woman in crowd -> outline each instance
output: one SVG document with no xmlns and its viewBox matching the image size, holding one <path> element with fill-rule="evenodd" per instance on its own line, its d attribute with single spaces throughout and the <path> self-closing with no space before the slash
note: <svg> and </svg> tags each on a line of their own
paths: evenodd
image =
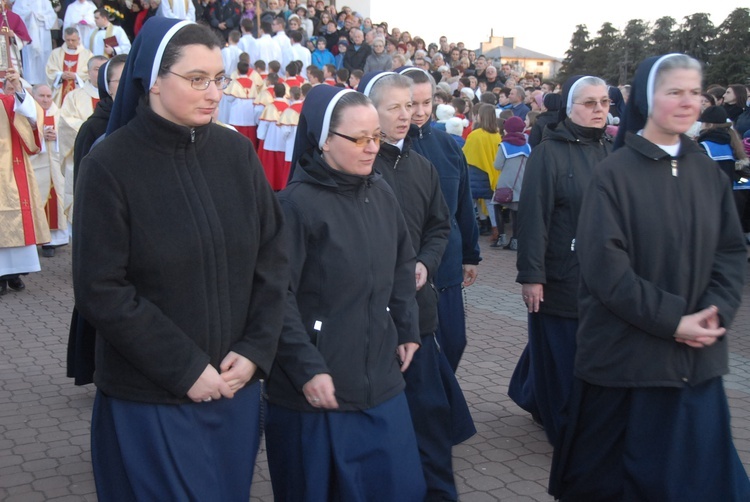
<svg viewBox="0 0 750 502">
<path fill-rule="evenodd" d="M 494 107 L 487 104 L 480 104 L 476 114 L 476 120 L 473 124 L 473 129 L 466 139 L 463 149 L 468 164 L 480 170 L 487 176 L 489 183 L 489 197 L 476 200 L 481 212 L 488 213 L 492 233 L 490 238 L 491 242 L 497 242 L 499 238 L 498 224 L 494 212 L 491 207 L 491 195 L 496 187 L 499 174 L 494 165 L 495 157 L 502 138 L 499 133 Z M 508 242 L 502 242 L 503 247 Z"/>
<path fill-rule="evenodd" d="M 549 492 L 563 500 L 750 501 L 750 482 L 732 442 L 728 404 L 721 377 L 728 372 L 728 346 L 726 333 L 741 301 L 747 254 L 728 181 L 700 146 L 684 135 L 699 115 L 701 90 L 701 64 L 682 53 L 646 59 L 637 70 L 626 115 L 617 135 L 616 152 L 599 164 L 581 205 L 577 250 L 581 270 L 580 309 L 575 387 L 568 408 L 568 421 L 555 451 Z"/>
<path fill-rule="evenodd" d="M 549 127 L 553 127 L 559 120 L 561 104 L 561 95 L 553 93 L 546 93 L 543 98 L 543 110 L 532 127 L 528 140 L 529 145 L 533 148 L 542 141 L 544 130 Z"/>
<path fill-rule="evenodd" d="M 494 164 L 495 168 L 501 172 L 497 182 L 497 188 L 509 188 L 513 191 L 512 200 L 501 205 L 493 201 L 493 208 L 505 207 L 509 209 L 512 228 L 512 237 L 503 249 L 518 250 L 517 233 L 517 211 L 520 198 L 525 168 L 531 149 L 523 132 L 524 126 L 524 121 L 518 117 L 511 117 L 503 123 L 504 132 L 501 143 L 498 149 Z M 499 226 L 502 225 L 500 234 L 502 237 L 505 233 L 501 215 L 497 209 L 495 213 Z M 499 247 L 496 241 L 492 246 Z"/>
<path fill-rule="evenodd" d="M 746 86 L 739 84 L 733 84 L 728 86 L 723 97 L 723 105 L 730 121 L 735 122 L 740 115 L 744 112 L 747 107 L 747 100 L 748 96 Z"/>
<path fill-rule="evenodd" d="M 562 411 L 573 383 L 573 369 L 578 321 L 577 297 L 579 274 L 576 250 L 576 232 L 581 200 L 594 172 L 594 166 L 611 152 L 611 140 L 604 132 L 609 105 L 608 90 L 604 81 L 594 76 L 574 76 L 567 80 L 563 88 L 560 121 L 555 127 L 546 129 L 545 140 L 532 150 L 526 169 L 518 211 L 518 235 L 517 282 L 522 283 L 522 297 L 529 311 L 529 340 L 510 381 L 509 396 L 543 425 L 550 443 L 554 444 L 562 421 Z"/>
<path fill-rule="evenodd" d="M 750 191 L 748 158 L 745 152 L 742 140 L 727 119 L 727 115 L 724 107 L 712 106 L 701 112 L 700 121 L 703 129 L 696 140 L 717 163 L 727 176 L 729 183 L 733 190 L 733 195 L 744 233 L 750 232 L 750 225 L 747 219 L 747 212 L 750 208 Z"/>
<path fill-rule="evenodd" d="M 285 225 L 290 257 L 291 275 L 284 325 L 275 363 L 268 381 L 267 449 L 274 494 L 278 500 L 387 500 L 422 501 L 425 494 L 424 479 L 406 398 L 403 375 L 420 343 L 415 295 L 415 255 L 397 199 L 383 178 L 372 168 L 381 143 L 378 113 L 364 94 L 331 86 L 316 86 L 311 91 L 302 110 L 294 151 L 295 170 L 287 188 L 278 195 L 286 217 Z"/>
<path fill-rule="evenodd" d="M 92 461 L 99 500 L 173 500 L 248 501 L 259 437 L 260 378 L 269 374 L 282 324 L 284 299 L 288 283 L 287 251 L 281 235 L 282 214 L 250 142 L 234 132 L 210 122 L 226 83 L 218 39 L 204 26 L 157 17 L 148 21 L 130 51 L 112 111 L 106 137 L 81 163 L 76 193 L 76 244 L 72 253 L 76 306 L 97 331 L 95 383 L 98 387 L 92 415 Z"/>
</svg>

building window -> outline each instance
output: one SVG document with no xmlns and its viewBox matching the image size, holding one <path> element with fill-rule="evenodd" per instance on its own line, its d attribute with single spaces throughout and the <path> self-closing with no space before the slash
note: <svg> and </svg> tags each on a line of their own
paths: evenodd
<svg viewBox="0 0 750 502">
<path fill-rule="evenodd" d="M 538 61 L 537 64 L 537 66 L 544 66 L 544 62 L 542 61 Z"/>
</svg>

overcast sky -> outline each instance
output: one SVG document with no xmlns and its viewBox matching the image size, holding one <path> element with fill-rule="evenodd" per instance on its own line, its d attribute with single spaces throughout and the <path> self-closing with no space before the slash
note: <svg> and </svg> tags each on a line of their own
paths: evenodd
<svg viewBox="0 0 750 502">
<path fill-rule="evenodd" d="M 397 27 L 410 32 L 412 36 L 421 35 L 428 43 L 436 41 L 444 34 L 452 41 L 463 41 L 470 49 L 478 48 L 481 42 L 488 41 L 492 28 L 495 36 L 515 37 L 517 46 L 562 58 L 569 47 L 570 39 L 578 24 L 586 24 L 592 39 L 603 23 L 609 21 L 618 29 L 623 29 L 629 20 L 639 18 L 651 23 L 660 17 L 668 15 L 674 17 L 679 25 L 685 16 L 700 12 L 706 12 L 709 6 L 714 8 L 709 14 L 713 23 L 717 26 L 722 23 L 729 13 L 744 2 L 721 0 L 680 0 L 676 2 L 658 2 L 642 0 L 611 2 L 596 2 L 576 0 L 538 0 L 534 2 L 486 0 L 371 0 L 371 16 L 374 22 L 387 21 L 390 27 Z M 464 13 L 460 23 L 457 8 Z"/>
</svg>

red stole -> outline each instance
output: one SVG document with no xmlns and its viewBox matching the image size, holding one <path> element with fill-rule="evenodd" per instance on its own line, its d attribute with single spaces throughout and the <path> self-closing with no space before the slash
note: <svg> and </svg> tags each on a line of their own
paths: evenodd
<svg viewBox="0 0 750 502">
<path fill-rule="evenodd" d="M 95 98 L 93 97 L 91 98 L 92 102 L 92 109 L 95 109 L 97 105 L 100 100 L 99 98 Z"/>
<path fill-rule="evenodd" d="M 79 56 L 78 54 L 69 54 L 65 51 L 63 62 L 63 72 L 77 72 Z M 61 105 L 68 93 L 76 88 L 76 78 L 71 80 L 63 80 L 61 92 Z"/>
<path fill-rule="evenodd" d="M 324 81 L 324 83 L 331 86 L 335 86 L 336 84 L 336 82 L 334 78 L 326 78 Z"/>
<path fill-rule="evenodd" d="M 58 200 L 54 185 L 55 184 L 51 183 L 50 190 L 45 206 L 45 212 L 50 230 L 59 230 L 59 225 Z M 54 115 L 48 115 L 45 110 L 44 122 L 44 126 L 50 126 L 54 128 L 56 126 Z M 50 167 L 54 169 L 54 166 Z"/>
<path fill-rule="evenodd" d="M 36 244 L 36 239 L 32 211 L 29 185 L 23 153 L 32 154 L 22 142 L 20 135 L 15 128 L 14 123 L 15 114 L 13 110 L 14 104 L 14 97 L 4 95 L 0 96 L 8 118 L 11 129 L 12 168 L 19 196 L 25 245 L 31 245 Z M 37 130 L 35 128 L 34 133 L 35 141 L 39 146 L 39 139 Z M 32 99 L 27 94 L 26 99 Z"/>
<path fill-rule="evenodd" d="M 299 102 L 292 104 L 290 107 L 295 111 L 298 113 L 301 113 L 304 102 Z"/>
</svg>

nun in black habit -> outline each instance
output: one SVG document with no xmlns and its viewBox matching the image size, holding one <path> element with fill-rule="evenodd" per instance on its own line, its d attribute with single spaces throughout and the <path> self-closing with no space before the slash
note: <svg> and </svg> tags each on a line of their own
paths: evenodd
<svg viewBox="0 0 750 502">
<path fill-rule="evenodd" d="M 549 493 L 564 501 L 750 501 L 750 482 L 732 442 L 729 411 L 721 377 L 728 372 L 728 338 L 726 334 L 741 301 L 747 254 L 729 184 L 716 163 L 706 156 L 702 148 L 684 134 L 698 118 L 701 98 L 701 66 L 697 61 L 680 53 L 646 59 L 638 68 L 614 153 L 599 164 L 583 198 L 576 241 L 581 278 L 574 387 L 568 407 L 566 423 L 555 446 Z"/>
<path fill-rule="evenodd" d="M 76 190 L 76 243 L 73 249 L 73 273 L 76 307 L 96 331 L 96 395 L 92 416 L 92 460 L 98 498 L 107 501 L 157 500 L 248 501 L 259 438 L 260 379 L 269 374 L 282 324 L 283 304 L 288 282 L 288 264 L 281 231 L 282 213 L 249 140 L 211 121 L 227 82 L 220 53 L 221 44 L 209 30 L 193 23 L 155 17 L 146 22 L 128 56 L 108 125 L 106 138 L 82 159 Z"/>
<path fill-rule="evenodd" d="M 380 144 L 378 113 L 364 94 L 329 86 L 317 86 L 309 93 L 302 110 L 294 148 L 295 171 L 287 187 L 279 193 L 289 245 L 291 276 L 284 323 L 277 356 L 267 384 L 268 407 L 266 442 L 274 495 L 277 500 L 304 501 L 354 500 L 363 501 L 423 501 L 425 484 L 401 374 L 408 369 L 420 342 L 415 294 L 415 255 L 404 219 L 392 190 L 373 166 Z"/>
</svg>

